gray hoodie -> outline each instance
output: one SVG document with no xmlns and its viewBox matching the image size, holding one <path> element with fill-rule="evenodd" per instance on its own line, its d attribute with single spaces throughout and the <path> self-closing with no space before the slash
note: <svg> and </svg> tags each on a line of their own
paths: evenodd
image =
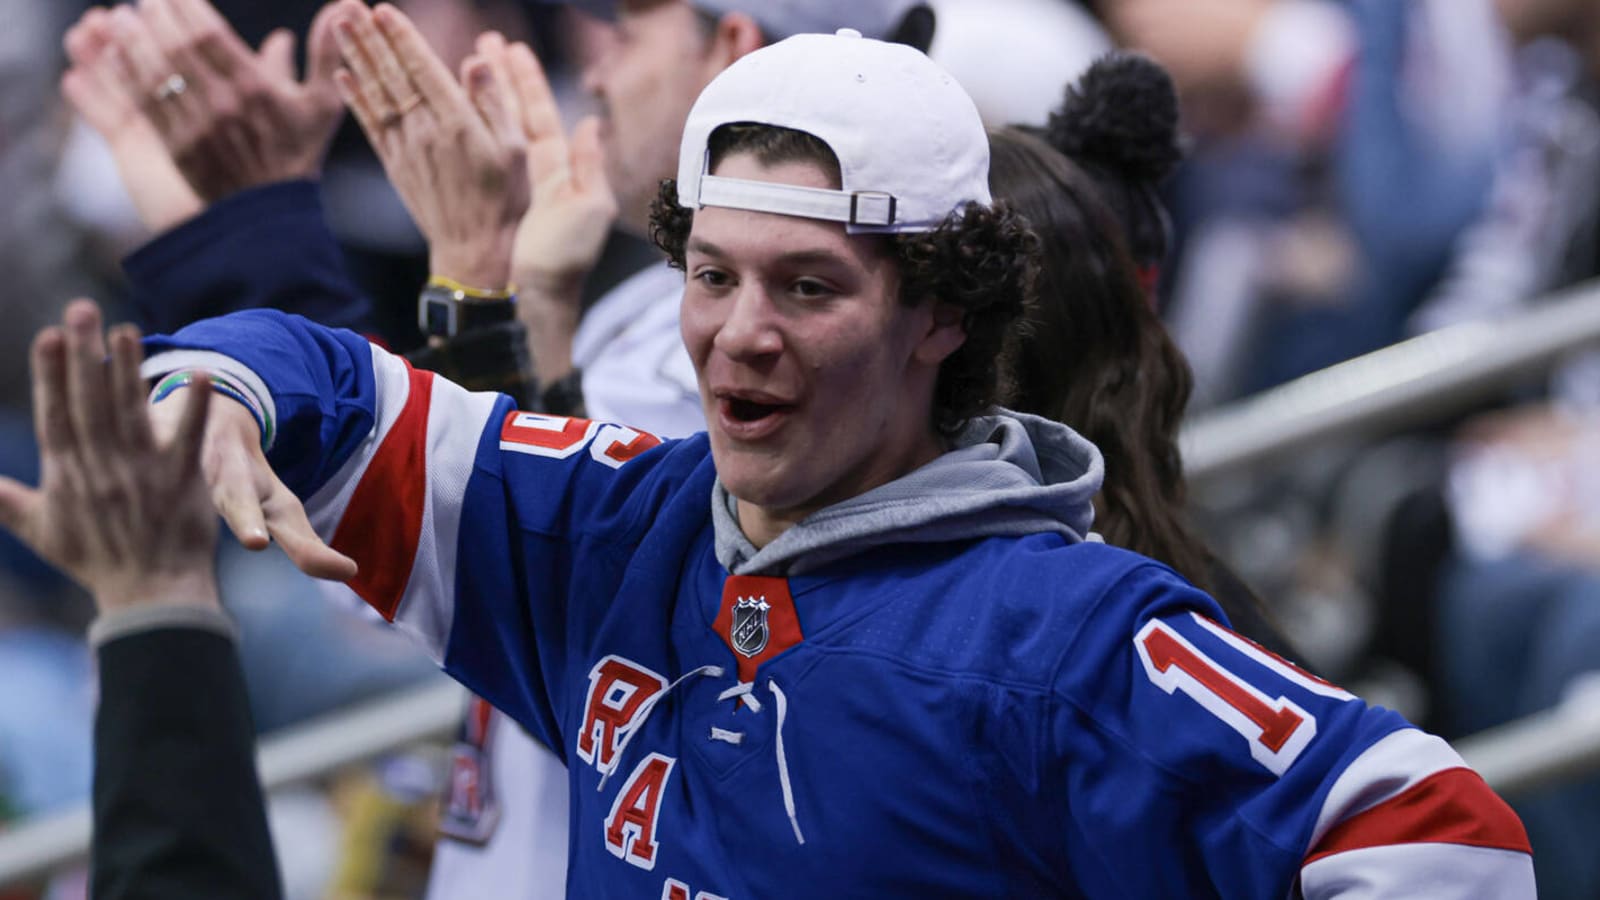
<svg viewBox="0 0 1600 900">
<path fill-rule="evenodd" d="M 816 511 L 758 551 L 739 527 L 735 501 L 719 480 L 713 488 L 712 509 L 717 559 L 731 574 L 796 576 L 871 548 L 891 544 L 940 542 L 990 536 L 1053 532 L 1072 542 L 1091 539 L 1092 499 L 1102 485 L 1103 461 L 1096 447 L 1065 425 L 1035 416 L 997 409 L 994 414 L 973 419 L 952 441 L 952 450 L 907 475 L 840 503 Z"/>
</svg>

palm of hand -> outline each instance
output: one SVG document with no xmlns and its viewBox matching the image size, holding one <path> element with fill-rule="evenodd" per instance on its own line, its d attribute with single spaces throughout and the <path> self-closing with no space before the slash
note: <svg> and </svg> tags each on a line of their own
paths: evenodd
<svg viewBox="0 0 1600 900">
<path fill-rule="evenodd" d="M 529 178 L 533 183 L 533 202 L 517 227 L 513 256 L 513 270 L 520 285 L 557 292 L 582 279 L 596 262 L 618 211 L 616 198 L 605 178 L 599 158 L 597 124 L 589 119 L 575 129 L 569 153 L 568 142 L 560 135 L 530 142 L 528 157 Z"/>
<path fill-rule="evenodd" d="M 199 471 L 199 448 L 206 417 L 205 395 L 181 401 L 170 440 L 157 440 L 143 396 L 138 332 L 126 325 L 111 332 L 109 366 L 97 309 L 84 300 L 68 306 L 65 328 L 46 329 L 33 344 L 34 403 L 41 454 L 41 485 L 36 489 L 0 478 L 0 520 L 41 556 L 93 592 L 103 608 L 148 600 L 215 599 L 212 570 L 217 527 Z"/>
</svg>

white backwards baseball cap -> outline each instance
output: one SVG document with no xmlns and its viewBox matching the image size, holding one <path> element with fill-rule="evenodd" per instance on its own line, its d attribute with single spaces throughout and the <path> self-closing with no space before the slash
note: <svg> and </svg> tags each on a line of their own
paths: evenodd
<svg viewBox="0 0 1600 900">
<path fill-rule="evenodd" d="M 756 21 L 769 41 L 775 41 L 798 34 L 809 33 L 830 33 L 839 28 L 852 28 L 869 37 L 886 39 L 894 35 L 909 12 L 916 7 L 927 5 L 925 0 L 688 0 L 689 5 L 715 16 L 731 12 L 743 12 Z M 555 0 L 607 19 L 614 18 L 621 0 Z"/>
<path fill-rule="evenodd" d="M 800 34 L 749 54 L 729 66 L 705 88 L 688 115 L 680 151 L 677 187 L 679 204 L 685 208 L 720 207 L 781 214 L 845 223 L 848 234 L 929 232 L 967 204 L 989 205 L 989 139 L 973 101 L 951 76 L 921 52 L 906 46 L 869 39 L 847 28 L 836 34 Z M 711 175 L 708 142 L 716 128 L 730 124 L 762 124 L 803 131 L 821 140 L 838 156 L 842 188 L 833 190 Z"/>
</svg>

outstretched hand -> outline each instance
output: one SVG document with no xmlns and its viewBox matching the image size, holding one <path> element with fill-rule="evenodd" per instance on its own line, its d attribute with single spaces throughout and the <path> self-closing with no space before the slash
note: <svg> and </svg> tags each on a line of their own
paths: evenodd
<svg viewBox="0 0 1600 900">
<path fill-rule="evenodd" d="M 217 528 L 200 473 L 201 446 L 208 419 L 207 391 L 194 391 L 177 406 L 169 439 L 158 439 L 146 411 L 138 330 L 121 325 L 103 337 L 99 312 L 92 302 L 78 300 L 67 308 L 64 327 L 46 328 L 32 346 L 34 414 L 41 455 L 41 485 L 35 489 L 0 477 L 0 522 L 32 549 L 89 590 L 102 610 L 146 603 L 180 601 L 215 603 L 214 556 Z"/>
<path fill-rule="evenodd" d="M 200 471 L 212 506 L 244 547 L 259 551 L 276 542 L 288 558 L 307 575 L 340 582 L 356 576 L 357 563 L 331 548 L 316 534 L 298 497 L 273 473 L 261 446 L 261 434 L 255 418 L 242 404 L 219 393 L 192 386 L 176 390 L 166 399 L 149 408 L 153 429 L 158 438 L 184 434 L 186 409 L 198 397 L 207 399 L 209 413 L 199 458 Z"/>
</svg>

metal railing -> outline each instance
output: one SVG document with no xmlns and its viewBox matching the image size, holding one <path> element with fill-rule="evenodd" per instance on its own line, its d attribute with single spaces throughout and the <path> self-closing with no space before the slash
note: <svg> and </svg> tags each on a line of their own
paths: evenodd
<svg viewBox="0 0 1600 900">
<path fill-rule="evenodd" d="M 262 740 L 258 757 L 258 768 L 264 789 L 269 792 L 296 785 L 420 742 L 447 740 L 459 726 L 465 705 L 466 691 L 454 682 L 441 681 L 361 704 L 270 735 Z M 30 822 L 0 835 L 0 886 L 39 879 L 87 857 L 91 830 L 90 811 L 86 806 Z"/>
<path fill-rule="evenodd" d="M 1491 323 L 1470 323 L 1430 333 L 1305 376 L 1199 417 L 1184 430 L 1181 442 L 1186 474 L 1195 483 L 1247 469 L 1258 463 L 1294 454 L 1332 440 L 1346 441 L 1382 435 L 1404 427 L 1426 424 L 1457 412 L 1469 404 L 1504 391 L 1508 385 L 1546 370 L 1561 357 L 1600 343 L 1600 282 L 1589 282 L 1541 300 L 1515 319 Z"/>
<path fill-rule="evenodd" d="M 1460 740 L 1456 744 L 1457 751 L 1501 794 L 1513 796 L 1594 773 L 1600 766 L 1600 682 L 1589 681 L 1584 689 L 1572 692 L 1556 707 Z"/>
<path fill-rule="evenodd" d="M 1500 323 L 1464 325 L 1417 338 L 1318 372 L 1199 418 L 1182 435 L 1186 469 L 1191 482 L 1213 479 L 1329 441 L 1370 437 L 1451 414 L 1516 380 L 1540 372 L 1564 355 L 1600 343 L 1600 284 L 1590 283 L 1550 297 L 1517 319 Z M 265 738 L 259 759 L 263 785 L 270 793 L 417 742 L 446 738 L 458 724 L 464 695 L 459 687 L 444 683 L 398 695 Z M 1457 748 L 1497 790 L 1510 795 L 1600 769 L 1600 693 L 1586 694 L 1558 708 L 1460 741 Z M 86 808 L 23 825 L 0 836 L 0 885 L 35 879 L 82 859 L 88 850 L 90 819 Z"/>
</svg>

